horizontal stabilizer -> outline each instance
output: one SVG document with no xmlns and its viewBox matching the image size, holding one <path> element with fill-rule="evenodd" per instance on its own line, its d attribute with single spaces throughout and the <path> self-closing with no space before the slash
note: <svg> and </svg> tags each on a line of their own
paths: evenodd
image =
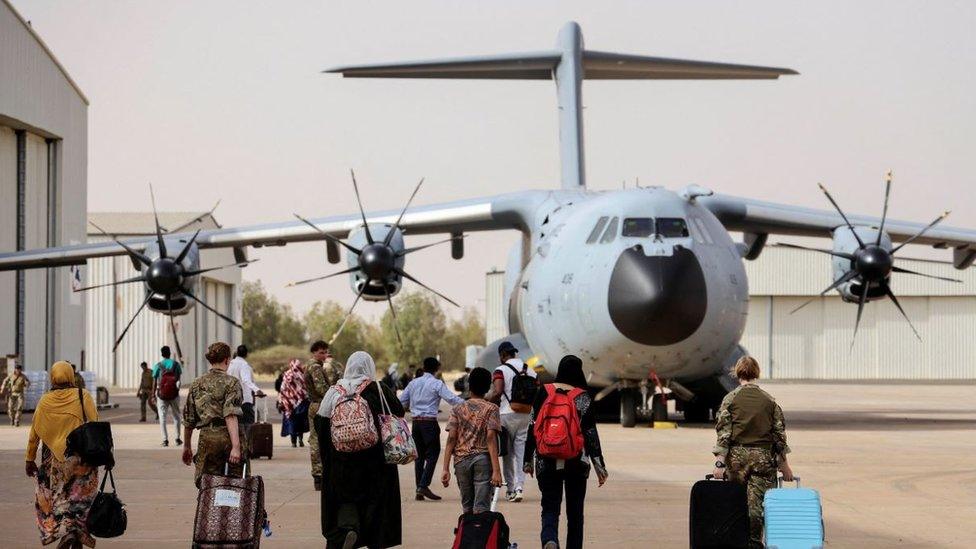
<svg viewBox="0 0 976 549">
<path fill-rule="evenodd" d="M 794 75 L 799 74 L 792 69 L 721 63 L 654 57 L 621 54 L 588 50 L 583 50 L 583 79 L 775 79 L 782 75 Z"/>
</svg>

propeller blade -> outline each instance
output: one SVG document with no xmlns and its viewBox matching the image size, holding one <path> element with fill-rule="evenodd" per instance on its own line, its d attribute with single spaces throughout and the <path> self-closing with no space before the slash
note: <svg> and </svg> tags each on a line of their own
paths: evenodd
<svg viewBox="0 0 976 549">
<path fill-rule="evenodd" d="M 212 271 L 219 270 L 232 267 L 243 267 L 250 264 L 255 263 L 259 261 L 259 259 L 255 259 L 251 260 L 237 263 L 197 270 L 191 271 L 186 271 L 182 274 L 186 277 L 191 276 L 196 276 L 200 274 Z"/>
<path fill-rule="evenodd" d="M 182 293 L 189 297 L 199 304 L 204 307 L 209 311 L 236 327 L 242 329 L 243 327 L 231 318 L 218 311 L 197 297 L 189 291 L 183 288 Z"/>
<path fill-rule="evenodd" d="M 856 321 L 850 349 L 851 353 L 853 350 L 854 344 L 856 340 L 856 334 L 857 334 L 863 311 L 864 306 L 867 300 L 869 286 L 866 282 L 863 284 L 863 288 L 858 307 Z"/>
<path fill-rule="evenodd" d="M 779 243 L 776 245 L 796 249 L 809 251 L 813 251 L 825 254 L 850 260 L 854 260 L 854 256 L 851 254 L 816 248 L 807 247 L 788 243 Z"/>
<path fill-rule="evenodd" d="M 153 295 L 153 291 L 147 291 L 146 296 L 143 302 L 126 326 L 115 342 L 112 349 L 113 353 L 114 353 L 122 340 L 136 319 L 149 302 Z"/>
<path fill-rule="evenodd" d="M 836 281 L 821 292 L 820 291 L 819 297 L 823 297 L 828 292 L 851 280 L 857 276 L 857 272 L 853 270 L 850 270 L 840 277 Z M 816 300 L 816 298 L 808 300 L 788 313 L 792 314 L 794 313 Z"/>
<path fill-rule="evenodd" d="M 951 212 L 947 210 L 928 225 L 922 229 L 917 233 L 901 243 L 891 251 L 892 255 L 906 245 L 912 242 L 923 235 L 928 231 L 946 218 Z"/>
<path fill-rule="evenodd" d="M 358 255 L 362 254 L 362 250 L 356 248 L 340 239 L 328 234 L 306 219 L 296 213 L 294 216 L 311 227 L 312 228 L 327 239 L 340 245 L 346 248 L 350 251 Z"/>
<path fill-rule="evenodd" d="M 323 276 L 303 280 L 290 283 L 285 286 L 288 287 L 292 287 L 308 283 L 326 279 L 337 276 L 350 273 L 360 269 L 359 265 L 351 268 L 341 271 Z"/>
<path fill-rule="evenodd" d="M 114 286 L 127 284 L 137 282 L 142 282 L 146 280 L 140 275 L 140 276 L 135 277 L 119 281 L 112 282 L 103 284 L 94 285 L 83 287 L 72 291 L 76 292 L 80 292 L 98 288 Z"/>
<path fill-rule="evenodd" d="M 431 292 L 452 304 L 457 307 L 461 307 L 457 303 L 440 293 L 421 282 L 407 273 L 401 269 L 395 267 L 394 271 L 401 276 L 410 280 Z"/>
<path fill-rule="evenodd" d="M 451 242 L 456 239 L 463 239 L 468 235 L 459 235 L 461 236 L 453 237 L 428 244 L 411 248 L 406 249 L 401 251 L 397 254 L 398 257 L 402 257 L 411 253 L 444 243 Z"/>
<path fill-rule="evenodd" d="M 367 223 L 366 218 L 358 188 L 358 185 L 355 176 L 354 171 L 350 169 L 352 180 L 357 201 L 363 222 L 367 240 L 370 245 L 375 244 L 371 234 Z"/>
<path fill-rule="evenodd" d="M 176 259 L 176 263 L 181 263 L 188 253 L 192 245 L 193 245 L 201 231 L 201 229 L 198 229 L 184 247 L 181 251 Z"/>
<path fill-rule="evenodd" d="M 880 284 L 882 288 L 889 298 L 894 304 L 908 323 L 918 340 L 921 341 L 922 339 L 909 318 L 903 309 L 890 287 L 886 282 L 882 281 Z"/>
<path fill-rule="evenodd" d="M 946 281 L 960 283 L 965 282 L 961 280 L 922 273 L 894 266 L 891 271 L 895 272 L 909 274 L 930 278 Z"/>
<path fill-rule="evenodd" d="M 153 188 L 150 183 L 151 204 L 152 203 L 156 232 L 157 240 L 161 257 L 168 257 L 162 233 L 162 229 L 159 222 Z"/>
<path fill-rule="evenodd" d="M 147 267 L 151 265 L 151 260 L 143 254 L 138 252 L 129 246 L 108 234 L 105 230 L 93 222 L 89 220 L 89 223 L 105 236 L 111 239 L 129 253 L 131 257 L 137 260 Z"/>
<path fill-rule="evenodd" d="M 391 229 L 387 234 L 384 240 L 384 245 L 389 246 L 395 230 L 398 229 L 402 219 L 425 179 L 421 178 L 401 212 L 397 220 Z"/>
<path fill-rule="evenodd" d="M 886 175 L 886 184 L 883 211 L 876 241 L 875 245 L 880 247 L 888 209 L 890 191 L 893 174 L 891 170 L 889 170 Z"/>
<path fill-rule="evenodd" d="M 347 312 L 342 322 L 336 331 L 332 336 L 329 342 L 331 346 L 341 333 L 349 320 L 355 308 L 365 291 L 365 289 L 369 283 L 369 279 L 367 279 L 358 293 L 352 305 Z"/>
<path fill-rule="evenodd" d="M 861 249 L 866 245 L 864 243 L 856 232 L 853 226 L 845 214 L 823 184 L 819 183 L 817 184 L 843 219 L 850 230 L 858 242 Z"/>
<path fill-rule="evenodd" d="M 170 327 L 172 332 L 177 353 L 178 360 L 181 364 L 184 362 L 181 347 L 178 336 L 174 318 L 171 298 L 168 294 L 166 298 Z"/>
<path fill-rule="evenodd" d="M 393 325 L 397 339 L 398 343 L 402 344 L 402 338 L 398 328 L 398 319 L 396 313 L 395 308 L 392 303 L 392 297 L 389 292 L 389 291 L 384 284 L 384 291 L 386 295 L 387 299 L 388 306 L 392 316 L 393 321 Z"/>
</svg>

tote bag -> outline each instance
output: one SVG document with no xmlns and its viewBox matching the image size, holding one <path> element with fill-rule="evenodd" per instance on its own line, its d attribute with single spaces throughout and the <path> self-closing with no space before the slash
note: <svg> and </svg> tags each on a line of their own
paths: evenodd
<svg viewBox="0 0 976 549">
<path fill-rule="evenodd" d="M 382 386 L 377 381 L 381 405 L 381 412 L 378 416 L 381 432 L 380 434 L 387 464 L 407 465 L 417 459 L 418 453 L 407 423 L 405 419 L 392 414 Z"/>
</svg>

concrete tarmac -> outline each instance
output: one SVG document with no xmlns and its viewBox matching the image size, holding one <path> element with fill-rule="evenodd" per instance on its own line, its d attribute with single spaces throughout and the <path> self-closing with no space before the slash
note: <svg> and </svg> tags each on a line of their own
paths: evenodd
<svg viewBox="0 0 976 549">
<path fill-rule="evenodd" d="M 828 547 L 861 548 L 911 547 L 915 548 L 974 547 L 972 527 L 976 522 L 976 417 L 973 385 L 856 385 L 779 383 L 766 386 L 785 409 L 793 468 L 805 486 L 820 490 L 823 502 Z M 688 546 L 688 498 L 691 485 L 711 471 L 714 430 L 708 426 L 682 426 L 677 430 L 627 429 L 604 423 L 599 428 L 611 478 L 602 489 L 591 479 L 586 502 L 586 538 L 588 547 L 636 548 Z M 112 396 L 121 406 L 102 415 L 112 421 L 117 449 L 116 481 L 121 499 L 127 504 L 129 527 L 123 538 L 98 541 L 98 547 L 187 547 L 190 543 L 196 498 L 191 469 L 181 464 L 179 447 L 160 448 L 159 424 L 138 424 L 138 403 L 133 396 Z M 292 448 L 286 439 L 278 438 L 273 459 L 256 461 L 253 472 L 265 477 L 267 506 L 275 534 L 261 542 L 264 547 L 307 547 L 324 545 L 319 530 L 319 494 L 312 489 L 307 449 Z M 33 507 L 33 481 L 24 476 L 23 453 L 29 427 L 0 426 L 0 548 L 38 547 Z M 461 509 L 456 486 L 433 488 L 445 498 L 440 502 L 414 502 L 413 467 L 400 467 L 404 548 L 450 547 L 453 527 Z M 525 502 L 499 504 L 512 528 L 512 540 L 522 548 L 538 547 L 539 492 L 532 478 L 527 481 Z"/>
</svg>

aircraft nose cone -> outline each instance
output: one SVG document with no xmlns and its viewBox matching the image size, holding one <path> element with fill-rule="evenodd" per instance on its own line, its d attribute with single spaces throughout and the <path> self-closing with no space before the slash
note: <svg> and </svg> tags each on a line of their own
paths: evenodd
<svg viewBox="0 0 976 549">
<path fill-rule="evenodd" d="M 698 329 L 705 317 L 707 306 L 707 292 L 704 274 L 698 259 L 691 250 L 676 246 L 673 256 L 646 256 L 639 245 L 622 252 L 615 266 L 610 281 L 608 303 L 610 316 L 615 326 L 623 335 L 636 342 L 653 346 L 663 346 L 675 344 L 688 338 Z"/>
</svg>

